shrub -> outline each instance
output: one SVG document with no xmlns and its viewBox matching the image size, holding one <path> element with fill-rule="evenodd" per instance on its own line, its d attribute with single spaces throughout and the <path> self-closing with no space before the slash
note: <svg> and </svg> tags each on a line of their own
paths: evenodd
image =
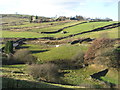
<svg viewBox="0 0 120 90">
<path fill-rule="evenodd" d="M 49 61 L 49 63 L 51 63 L 55 64 L 59 66 L 59 68 L 64 70 L 65 69 L 73 69 L 73 62 L 72 64 L 71 60 L 64 59 L 66 60 L 62 59 L 57 59 L 59 60 Z"/>
<path fill-rule="evenodd" d="M 96 59 L 95 57 L 94 62 L 100 64 L 105 65 L 109 67 L 111 67 L 118 68 L 120 64 L 120 59 L 119 61 L 120 57 L 119 54 L 120 56 L 120 51 L 116 51 L 118 50 L 114 48 L 106 48 L 106 49 L 98 51 L 95 55 L 96 55 Z"/>
<path fill-rule="evenodd" d="M 2 65 L 10 65 L 17 64 L 21 64 L 22 62 L 14 60 L 13 55 L 14 54 L 9 53 L 11 54 L 3 54 L 2 57 Z"/>
<path fill-rule="evenodd" d="M 82 68 L 84 64 L 82 63 L 83 61 L 81 59 L 77 61 L 76 59 L 57 59 L 59 60 L 49 61 L 49 63 L 52 63 L 58 65 L 61 70 L 65 70 L 76 69 Z"/>
<path fill-rule="evenodd" d="M 84 57 L 84 59 L 85 63 L 89 63 L 89 64 L 93 63 L 94 58 L 95 60 L 95 55 L 98 50 L 112 47 L 114 46 L 114 40 L 107 38 L 101 38 L 94 40 L 92 44 L 89 48 Z"/>
<path fill-rule="evenodd" d="M 24 63 L 30 64 L 35 63 L 36 63 L 36 59 L 37 60 L 34 56 L 33 57 L 30 51 L 25 49 L 23 49 L 16 51 L 16 52 L 13 57 L 14 57 L 15 60 L 20 61 Z"/>
<path fill-rule="evenodd" d="M 84 51 L 81 50 L 75 54 L 72 58 L 72 63 L 77 66 L 83 66 L 84 60 L 84 53 L 85 55 Z"/>
<path fill-rule="evenodd" d="M 29 74 L 33 76 L 35 78 L 39 80 L 42 80 L 52 82 L 58 82 L 59 80 L 58 81 L 58 76 L 59 72 L 58 71 L 59 69 L 57 65 L 49 63 L 45 63 L 47 64 L 42 64 L 38 65 L 36 64 L 29 66 L 27 70 L 28 70 Z"/>
</svg>

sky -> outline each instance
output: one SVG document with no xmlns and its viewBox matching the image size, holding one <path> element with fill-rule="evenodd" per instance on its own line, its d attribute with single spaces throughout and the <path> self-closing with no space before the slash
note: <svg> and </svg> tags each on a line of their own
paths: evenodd
<svg viewBox="0 0 120 90">
<path fill-rule="evenodd" d="M 107 17 L 113 19 L 115 21 L 119 20 L 118 19 L 118 4 L 119 0 L 0 0 L 0 14 L 15 14 L 17 12 L 18 14 L 22 14 L 35 15 L 48 17 L 63 16 L 67 16 L 69 17 L 79 15 L 83 16 L 89 18 L 87 17 L 94 18 L 105 18 Z"/>
</svg>

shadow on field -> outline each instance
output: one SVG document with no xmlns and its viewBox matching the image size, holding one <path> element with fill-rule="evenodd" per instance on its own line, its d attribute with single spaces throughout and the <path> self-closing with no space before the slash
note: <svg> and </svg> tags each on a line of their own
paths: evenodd
<svg viewBox="0 0 120 90">
<path fill-rule="evenodd" d="M 11 78 L 2 77 L 2 86 L 3 90 L 5 88 L 30 88 L 28 89 L 37 88 L 63 88 L 63 87 L 51 85 L 46 83 L 38 82 L 29 81 L 25 80 L 19 80 Z"/>
<path fill-rule="evenodd" d="M 108 69 L 106 69 L 97 73 L 95 73 L 92 75 L 90 75 L 91 77 L 96 79 L 100 79 L 100 77 L 105 76 L 106 76 L 107 72 L 108 74 Z"/>
<path fill-rule="evenodd" d="M 17 47 L 17 49 L 25 49 L 30 47 L 28 46 L 21 46 Z"/>
<path fill-rule="evenodd" d="M 30 52 L 34 54 L 36 53 L 40 53 L 45 52 L 50 50 L 35 50 Z"/>
<path fill-rule="evenodd" d="M 78 63 L 79 64 L 77 64 L 70 60 L 63 60 L 59 59 L 61 60 L 49 61 L 49 63 L 52 63 L 57 65 L 61 68 L 59 69 L 66 70 L 75 70 L 83 68 L 83 66 Z"/>
<path fill-rule="evenodd" d="M 106 81 L 100 78 L 106 76 L 106 74 L 107 74 L 109 70 L 107 69 L 104 70 L 96 73 L 95 73 L 92 75 L 90 75 L 92 78 L 102 81 L 111 88 L 113 88 L 117 85 L 116 84 Z"/>
</svg>

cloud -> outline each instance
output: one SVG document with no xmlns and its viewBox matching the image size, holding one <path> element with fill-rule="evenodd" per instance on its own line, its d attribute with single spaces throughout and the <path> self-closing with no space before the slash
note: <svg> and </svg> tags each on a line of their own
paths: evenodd
<svg viewBox="0 0 120 90">
<path fill-rule="evenodd" d="M 21 8 L 20 6 L 17 10 L 21 13 L 23 12 L 28 13 L 38 14 L 44 16 L 42 15 L 47 16 L 55 16 L 56 14 L 63 15 L 61 14 L 65 15 L 67 14 L 67 15 L 72 13 L 76 13 L 75 12 L 74 10 L 81 5 L 81 6 L 86 4 L 83 2 L 86 0 L 20 0 L 19 5 L 20 3 Z"/>
<path fill-rule="evenodd" d="M 0 5 L 2 8 L 1 7 L 0 11 L 5 12 L 13 12 L 11 13 L 15 12 L 29 14 L 33 14 L 46 15 L 48 16 L 49 15 L 51 16 L 57 14 L 62 14 L 60 15 L 65 14 L 63 15 L 70 13 L 68 14 L 75 13 L 76 8 L 81 7 L 79 6 L 83 6 L 87 3 L 84 2 L 87 0 L 0 0 Z"/>
</svg>

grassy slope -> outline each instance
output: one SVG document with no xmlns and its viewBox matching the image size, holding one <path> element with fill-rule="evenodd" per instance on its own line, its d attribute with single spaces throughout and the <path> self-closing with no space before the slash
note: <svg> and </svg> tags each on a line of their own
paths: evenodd
<svg viewBox="0 0 120 90">
<path fill-rule="evenodd" d="M 112 28 L 114 29 L 110 29 L 96 32 L 84 33 L 86 34 L 79 35 L 72 37 L 73 39 L 78 38 L 99 38 L 103 37 L 114 38 L 118 38 L 118 28 Z M 67 40 L 68 39 L 69 41 L 69 38 L 63 40 Z"/>
<path fill-rule="evenodd" d="M 34 53 L 32 54 L 39 58 L 39 60 L 46 61 L 56 60 L 63 59 L 71 59 L 73 55 L 74 56 L 78 51 L 82 50 L 86 50 L 87 48 L 87 46 L 83 46 L 83 45 L 80 46 L 76 45 L 72 45 L 74 46 L 67 44 L 69 45 L 63 45 L 59 47 L 52 46 L 54 47 L 50 48 L 45 49 L 47 48 L 43 49 L 45 48 L 41 49 L 42 46 L 40 45 L 22 45 L 25 46 L 29 46 L 29 48 L 28 49 L 35 52 L 36 51 L 37 52 L 38 50 L 38 53 Z M 43 50 L 47 50 L 49 51 L 41 52 L 39 51 L 45 51 Z"/>
<path fill-rule="evenodd" d="M 27 65 L 6 65 L 1 68 L 0 69 L 1 70 L 3 71 L 2 75 L 6 78 L 2 79 L 4 80 L 3 83 L 4 87 L 3 85 L 4 88 L 6 84 L 7 86 L 9 81 L 10 82 L 12 83 L 9 83 L 10 86 L 12 87 L 14 83 L 15 85 L 18 80 L 20 85 L 21 82 L 21 85 L 19 86 L 26 88 L 34 88 L 32 87 L 41 88 L 84 88 L 83 84 L 84 85 L 89 85 L 89 84 L 94 86 L 94 88 L 97 87 L 102 87 L 103 85 L 101 81 L 94 80 L 90 78 L 90 75 L 100 71 L 106 69 L 106 67 L 99 65 L 91 65 L 85 68 L 80 69 L 76 70 L 64 70 L 64 72 L 69 71 L 70 73 L 65 74 L 64 77 L 61 78 L 67 82 L 69 82 L 69 84 L 78 85 L 78 86 L 63 85 L 59 84 L 55 84 L 43 82 L 39 81 L 41 82 L 39 82 L 35 80 L 30 76 L 27 73 L 25 67 L 26 69 Z M 105 75 L 104 80 L 108 81 L 113 83 L 118 84 L 118 72 L 116 70 L 112 69 L 110 69 L 106 76 Z M 13 71 L 19 72 L 17 71 L 21 71 L 25 74 L 19 73 L 13 73 Z M 10 78 L 12 79 L 9 79 Z"/>
<path fill-rule="evenodd" d="M 3 17 L 2 19 L 2 23 L 5 23 L 12 24 L 13 22 L 17 24 L 21 23 L 24 24 L 26 22 L 28 22 L 28 19 L 24 18 L 11 17 Z"/>
<path fill-rule="evenodd" d="M 65 70 L 63 71 L 67 72 L 65 71 L 70 72 L 70 73 L 65 74 L 64 77 L 61 78 L 67 82 L 69 82 L 69 84 L 78 85 L 82 86 L 83 85 L 93 85 L 95 87 L 103 87 L 102 82 L 100 81 L 94 80 L 90 78 L 90 74 L 91 75 L 102 70 L 106 69 L 107 67 L 100 65 L 91 65 L 85 68 L 74 70 Z M 29 49 L 29 50 L 33 51 L 36 50 L 40 51 L 38 50 L 50 50 L 45 52 L 39 53 L 35 53 L 34 55 L 38 57 L 39 57 L 40 60 L 45 61 L 53 60 L 64 59 L 70 59 L 70 55 L 72 57 L 75 53 L 82 49 L 82 50 L 86 50 L 87 49 L 87 45 L 86 47 L 81 45 L 80 47 L 76 45 L 70 46 L 72 45 L 63 46 L 55 48 L 55 47 L 50 48 L 46 48 L 42 46 L 36 45 L 23 45 L 26 46 L 30 46 Z M 109 69 L 109 71 L 105 77 L 102 77 L 103 80 L 106 81 L 116 84 L 118 84 L 118 73 L 117 71 L 113 69 Z"/>
<path fill-rule="evenodd" d="M 43 46 L 39 45 L 33 45 L 29 44 L 31 45 L 22 45 L 25 46 L 30 46 L 28 49 L 32 51 L 35 51 L 50 50 L 45 52 L 33 53 L 33 54 L 39 58 L 39 60 L 45 61 L 61 59 L 70 59 L 74 54 L 80 50 L 80 49 L 85 50 L 87 49 L 87 45 L 86 47 L 81 45 L 80 47 L 78 46 L 74 46 L 68 45 L 55 48 L 56 47 L 49 48 L 49 47 L 47 48 Z M 70 73 L 64 75 L 63 79 L 71 84 L 79 85 L 83 84 L 87 84 L 100 85 L 101 87 L 101 82 L 95 81 L 91 79 L 90 80 L 90 75 L 94 73 L 102 70 L 106 68 L 98 65 L 91 65 L 91 66 L 84 68 L 76 70 L 64 70 L 66 71 L 70 71 Z M 34 81 L 32 77 L 27 75 L 28 74 L 23 74 L 11 73 L 11 71 L 22 71 L 26 73 L 25 67 L 27 66 L 23 65 L 5 65 L 7 66 L 3 66 L 3 75 L 8 77 L 20 80 L 24 80 L 28 81 L 31 80 L 32 82 Z M 83 24 L 81 28 L 81 25 L 75 26 L 64 30 L 70 32 L 66 34 L 57 33 L 59 34 L 51 34 L 50 36 L 58 37 L 63 36 L 64 36 L 75 33 L 79 32 L 93 29 L 93 25 L 95 25 L 94 29 L 96 27 L 103 26 L 114 22 L 99 22 L 94 23 L 91 23 Z M 35 32 L 40 30 L 36 29 L 31 29 L 36 31 L 34 32 L 18 32 L 7 31 L 3 31 L 3 37 L 24 37 L 28 38 L 39 37 L 45 36 L 43 33 L 43 35 L 36 33 Z M 86 34 L 75 36 L 75 38 L 84 37 L 90 37 L 95 38 L 101 36 L 99 35 L 108 32 L 109 36 L 113 38 L 115 38 L 117 33 L 117 27 L 116 29 L 112 29 L 104 31 L 94 32 L 92 32 L 88 34 Z M 110 70 L 106 76 L 105 77 L 101 77 L 106 81 L 108 81 L 117 84 L 118 82 L 118 75 L 116 70 L 110 69 Z M 71 88 L 77 88 L 75 87 L 64 85 L 56 84 L 46 83 L 40 82 L 38 86 L 36 87 L 55 87 L 57 86 Z M 47 28 L 40 29 L 43 30 L 56 30 L 60 28 L 61 26 L 65 26 L 64 25 L 60 25 L 60 26 L 51 27 L 46 29 Z M 39 24 L 32 24 L 24 23 L 24 25 L 23 26 L 21 25 L 20 27 L 28 27 L 39 26 Z M 33 86 L 33 83 L 29 83 L 28 86 L 28 87 Z M 17 26 L 19 27 L 19 25 Z M 14 25 L 13 27 L 15 27 Z M 54 86 L 51 86 L 52 85 Z"/>
<path fill-rule="evenodd" d="M 71 84 L 74 84 L 79 85 L 84 83 L 85 84 L 98 84 L 98 85 L 101 83 L 96 81 L 92 82 L 94 81 L 90 78 L 90 74 L 91 75 L 102 70 L 106 69 L 108 67 L 105 67 L 101 65 L 94 65 L 94 64 L 89 66 L 88 67 L 77 70 L 70 70 L 70 73 L 66 74 L 64 78 L 64 80 L 65 80 Z M 108 81 L 115 84 L 118 84 L 118 72 L 117 71 L 113 69 L 109 69 L 109 71 L 105 77 L 101 77 L 104 79 L 102 80 Z"/>
<path fill-rule="evenodd" d="M 91 22 L 89 23 L 81 24 L 76 26 L 65 29 L 64 30 L 64 31 L 68 31 L 68 33 L 64 34 L 58 33 L 54 36 L 56 37 L 67 36 L 73 34 L 80 33 L 85 31 L 89 31 L 93 29 L 101 27 L 114 23 L 115 22 Z"/>
<path fill-rule="evenodd" d="M 82 21 L 71 21 L 66 23 L 60 24 L 60 22 L 58 22 L 58 25 L 45 28 L 34 30 L 34 29 L 31 31 L 55 31 L 62 28 L 76 24 L 80 23 Z"/>
<path fill-rule="evenodd" d="M 38 38 L 42 36 L 38 33 L 30 32 L 19 32 L 7 31 L 3 31 L 1 32 L 0 33 L 2 33 L 2 37 L 5 38 L 33 38 L 38 37 Z"/>
<path fill-rule="evenodd" d="M 79 23 L 80 23 L 80 21 L 76 21 L 66 22 L 67 23 L 63 22 L 55 22 L 39 23 L 30 23 L 29 24 L 28 19 L 20 18 L 22 19 L 18 18 L 13 19 L 13 17 L 9 18 L 8 16 L 9 20 L 8 22 L 6 18 L 3 18 L 3 22 L 7 22 L 9 23 L 8 26 L 4 26 L 3 24 L 3 29 L 8 28 L 8 30 L 3 30 L 2 33 L 2 37 L 6 38 L 9 37 L 7 38 L 11 37 L 16 38 L 14 37 L 30 38 L 45 37 L 49 36 L 50 37 L 60 37 L 67 36 L 71 34 L 80 33 L 80 32 L 92 30 L 92 29 L 100 27 L 114 23 L 115 22 L 93 22 L 82 24 L 72 27 L 65 29 L 64 30 L 64 31 L 68 31 L 68 33 L 64 34 L 59 33 L 53 34 L 41 34 L 36 32 L 47 31 L 54 31 L 62 28 L 68 26 L 73 25 Z M 9 29 L 9 28 L 13 28 L 11 32 Z M 16 24 L 15 26 L 13 22 L 17 22 L 16 23 Z M 21 24 L 19 26 L 19 23 L 23 23 Z M 53 23 L 53 25 L 51 25 L 49 24 Z M 19 28 L 17 29 L 14 28 Z M 30 30 L 28 31 L 25 30 Z M 12 24 L 13 23 L 13 26 Z M 55 24 L 57 25 L 54 25 Z"/>
<path fill-rule="evenodd" d="M 3 84 L 3 88 L 8 87 L 16 87 L 16 84 L 19 83 L 19 88 L 85 88 L 83 87 L 77 86 L 63 85 L 59 84 L 55 84 L 44 82 L 39 81 L 41 82 L 39 82 L 35 80 L 29 75 L 27 73 L 25 67 L 26 69 L 27 65 L 5 65 L 1 68 L 0 69 L 1 70 L 3 71 L 2 75 L 4 76 L 3 80 L 2 84 L 3 82 L 2 86 Z M 18 72 L 20 71 L 24 72 L 24 74 L 18 73 L 11 73 L 14 71 Z"/>
</svg>

